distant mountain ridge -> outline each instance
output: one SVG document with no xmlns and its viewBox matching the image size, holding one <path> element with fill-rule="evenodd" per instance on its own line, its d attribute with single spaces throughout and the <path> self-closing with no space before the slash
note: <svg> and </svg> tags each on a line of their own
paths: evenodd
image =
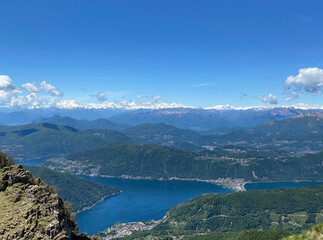
<svg viewBox="0 0 323 240">
<path fill-rule="evenodd" d="M 43 122 L 50 123 L 58 125 L 69 126 L 78 129 L 82 130 L 93 129 L 100 129 L 115 130 L 120 131 L 130 126 L 123 124 L 118 124 L 108 120 L 100 118 L 95 120 L 90 121 L 88 120 L 80 120 L 65 116 L 64 117 L 57 115 L 54 116 L 49 118 L 39 118 L 33 121 L 35 123 Z"/>
<path fill-rule="evenodd" d="M 225 129 L 222 134 L 218 134 L 215 130 L 215 134 L 210 133 L 210 134 L 202 136 L 194 142 L 197 145 L 212 146 L 214 147 L 224 145 L 233 145 L 265 149 L 276 149 L 288 151 L 292 153 L 299 154 L 322 151 L 323 149 L 323 144 L 322 140 L 323 136 L 323 122 L 322 113 L 313 113 L 309 114 L 302 114 L 281 120 L 271 120 L 255 126 L 245 128 Z"/>
<path fill-rule="evenodd" d="M 278 121 L 272 120 L 259 125 L 254 127 L 249 128 L 250 131 L 256 132 L 260 134 L 286 134 L 297 135 L 308 134 L 318 132 L 323 132 L 323 113 L 311 113 L 309 114 L 301 114 L 293 117 Z"/>
<path fill-rule="evenodd" d="M 13 156 L 17 161 L 47 158 L 57 156 L 64 154 L 101 146 L 114 142 L 131 142 L 131 139 L 124 134 L 116 131 L 99 129 L 80 130 L 67 126 L 61 126 L 50 123 L 35 123 L 31 124 L 18 126 L 0 126 L 0 149 L 5 152 Z"/>
<path fill-rule="evenodd" d="M 231 122 L 225 119 L 218 115 L 206 110 L 202 109 L 196 109 L 179 108 L 175 109 L 170 109 L 148 110 L 140 110 L 124 112 L 111 117 L 110 120 L 120 123 L 132 125 L 138 125 L 147 123 L 156 124 L 160 123 L 164 123 L 168 125 L 172 125 L 184 129 L 189 129 L 197 131 L 203 130 L 211 128 L 224 127 L 234 127 L 235 125 Z"/>
<path fill-rule="evenodd" d="M 147 143 L 165 143 L 180 142 L 184 141 L 188 142 L 196 140 L 200 137 L 200 133 L 187 129 L 181 129 L 174 126 L 161 123 L 153 124 L 149 123 L 145 123 L 140 125 L 128 128 L 122 131 L 130 137 L 136 138 Z"/>
<path fill-rule="evenodd" d="M 206 131 L 218 128 L 225 127 L 229 128 L 234 127 L 247 127 L 259 124 L 269 120 L 280 120 L 306 113 L 323 112 L 323 108 L 308 108 L 280 107 L 272 108 L 260 107 L 241 108 L 225 107 L 202 109 L 204 108 L 188 108 L 179 107 L 175 108 L 149 109 L 126 110 L 124 109 L 84 109 L 80 108 L 72 109 L 29 109 L 12 111 L 0 112 L 0 124 L 5 125 L 14 125 L 30 123 L 36 119 L 46 118 L 50 118 L 56 115 L 63 116 L 80 120 L 92 121 L 98 119 L 106 119 L 120 125 L 124 124 L 131 126 L 138 125 L 146 123 L 150 123 L 154 124 L 162 122 L 169 125 L 173 125 L 180 128 L 198 131 Z M 84 127 L 83 122 L 80 127 Z"/>
<path fill-rule="evenodd" d="M 54 157 L 73 152 L 78 152 L 87 149 L 99 147 L 113 142 L 136 143 L 151 143 L 178 148 L 183 150 L 194 151 L 205 149 L 211 149 L 227 145 L 236 145 L 242 147 L 246 147 L 264 149 L 281 150 L 298 155 L 314 152 L 322 151 L 323 147 L 323 122 L 322 113 L 307 113 L 280 120 L 271 120 L 256 126 L 245 128 L 219 129 L 215 131 L 204 132 L 198 132 L 187 129 L 183 129 L 163 123 L 158 123 L 154 124 L 148 123 L 124 129 L 118 131 L 99 129 L 94 129 L 82 130 L 69 126 L 65 126 L 68 124 L 82 128 L 94 127 L 101 128 L 108 127 L 122 128 L 126 125 L 112 123 L 108 120 L 102 119 L 91 121 L 78 120 L 67 117 L 60 117 L 58 116 L 48 119 L 54 122 L 59 122 L 66 125 L 64 126 L 46 122 L 15 126 L 0 126 L 0 149 L 14 156 L 16 160 L 27 160 Z"/>
<path fill-rule="evenodd" d="M 323 112 L 322 108 L 317 110 L 311 109 L 307 110 L 291 108 L 274 108 L 258 110 L 251 109 L 245 110 L 225 110 L 203 109 L 181 108 L 175 108 L 173 109 L 145 110 L 138 110 L 122 112 L 113 116 L 109 119 L 115 122 L 132 125 L 138 125 L 148 123 L 156 124 L 161 122 L 166 124 L 171 125 L 184 129 L 189 129 L 197 131 L 204 131 L 224 127 L 228 128 L 237 127 L 247 127 L 260 124 L 269 120 L 282 120 L 291 117 L 306 113 Z"/>
</svg>

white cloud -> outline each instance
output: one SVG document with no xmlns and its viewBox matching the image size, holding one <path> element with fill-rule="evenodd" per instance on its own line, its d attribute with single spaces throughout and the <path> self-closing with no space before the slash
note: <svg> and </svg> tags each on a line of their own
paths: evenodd
<svg viewBox="0 0 323 240">
<path fill-rule="evenodd" d="M 34 83 L 26 83 L 22 84 L 22 88 L 28 92 L 32 93 L 36 93 L 42 90 L 43 90 L 48 94 L 50 95 L 60 97 L 58 96 L 63 96 L 63 93 L 60 91 L 54 86 L 50 84 L 45 81 L 42 81 L 38 86 Z"/>
<path fill-rule="evenodd" d="M 134 100 L 111 102 L 94 103 L 82 104 L 74 100 L 65 100 L 57 101 L 55 105 L 57 108 L 70 109 L 76 108 L 95 109 L 123 109 L 127 110 L 144 109 L 156 109 L 175 108 L 179 108 L 188 107 L 186 106 L 181 104 L 175 103 L 167 103 L 162 100 L 161 100 L 160 96 L 154 96 L 150 98 L 150 99 L 142 101 Z"/>
<path fill-rule="evenodd" d="M 297 92 L 295 91 L 289 91 L 291 92 L 286 92 L 287 96 L 285 99 L 285 102 L 288 102 L 299 98 L 299 96 Z"/>
<path fill-rule="evenodd" d="M 0 75 L 0 89 L 3 90 L 13 90 L 17 88 L 14 86 L 12 81 L 9 76 L 5 75 Z"/>
<path fill-rule="evenodd" d="M 63 93 L 60 91 L 54 86 L 50 84 L 45 81 L 42 81 L 39 86 L 39 89 L 41 89 L 45 90 L 45 92 L 53 96 L 63 96 Z"/>
<path fill-rule="evenodd" d="M 96 94 L 95 97 L 98 101 L 103 102 L 107 100 L 107 98 L 104 92 L 100 92 Z"/>
<path fill-rule="evenodd" d="M 10 102 L 15 98 L 22 92 L 16 88 L 13 84 L 13 82 L 8 75 L 0 75 L 0 104 L 4 105 Z"/>
<path fill-rule="evenodd" d="M 9 76 L 4 75 L 0 75 L 0 107 L 33 109 L 38 108 L 48 108 L 71 109 L 81 108 L 88 109 L 124 109 L 128 110 L 141 109 L 156 109 L 179 108 L 196 108 L 178 103 L 167 103 L 158 95 L 153 96 L 141 95 L 135 96 L 133 100 L 129 100 L 112 102 L 103 101 L 100 103 L 81 103 L 74 100 L 60 98 L 63 94 L 54 86 L 43 81 L 39 84 L 33 83 L 25 83 L 21 85 L 21 89 L 17 88 Z M 276 108 L 273 106 L 258 106 L 236 107 L 228 105 L 219 105 L 204 109 L 227 110 L 245 110 L 249 109 L 260 110 L 271 108 Z M 256 98 L 264 102 L 272 104 L 278 104 L 278 98 L 272 94 L 268 94 L 267 96 L 261 96 Z M 279 106 L 282 107 L 293 107 L 303 109 L 323 109 L 323 106 L 312 106 L 304 104 L 299 105 L 285 106 Z M 289 90 L 290 95 L 287 97 L 298 97 L 297 91 Z M 99 94 L 102 100 L 107 94 L 110 96 L 109 92 L 103 94 Z M 42 90 L 49 94 L 51 96 L 40 94 Z M 120 95 L 118 91 L 115 95 Z M 247 94 L 242 93 L 242 97 Z M 124 92 L 121 93 L 124 97 Z"/>
<path fill-rule="evenodd" d="M 192 85 L 192 87 L 204 87 L 209 86 L 212 84 L 210 83 L 200 83 Z"/>
<path fill-rule="evenodd" d="M 313 96 L 318 95 L 323 93 L 323 69 L 315 68 L 316 67 L 312 68 L 304 68 L 299 70 L 299 74 L 296 76 L 290 76 L 286 79 L 285 84 L 285 90 L 287 95 L 292 95 L 292 97 L 298 98 L 298 93 L 303 91 L 312 95 Z"/>
<path fill-rule="evenodd" d="M 148 96 L 144 95 L 137 95 L 136 98 L 139 99 L 146 98 Z"/>
<path fill-rule="evenodd" d="M 40 89 L 34 84 L 36 83 L 24 83 L 23 85 L 22 83 L 22 88 L 31 93 L 35 93 L 40 91 Z"/>
<path fill-rule="evenodd" d="M 22 84 L 22 89 L 30 93 L 28 94 L 24 93 L 23 91 L 14 86 L 13 82 L 9 76 L 4 75 L 0 75 L 0 106 L 5 107 L 30 108 L 45 108 L 54 107 L 59 100 L 56 96 L 62 96 L 62 93 L 58 91 L 55 87 L 49 84 L 44 81 L 37 87 L 35 83 L 26 83 Z M 37 93 L 42 89 L 47 93 L 55 97 L 48 97 L 38 96 Z"/>
<path fill-rule="evenodd" d="M 150 102 L 154 103 L 162 101 L 161 98 L 161 96 L 157 95 L 153 96 L 150 100 Z"/>
<path fill-rule="evenodd" d="M 266 96 L 260 96 L 256 97 L 256 99 L 260 99 L 262 102 L 272 104 L 278 104 L 278 98 L 274 95 L 271 93 L 270 93 Z"/>
<path fill-rule="evenodd" d="M 8 92 L 4 90 L 0 90 L 0 102 L 3 102 L 7 100 L 8 99 L 9 93 Z"/>
<path fill-rule="evenodd" d="M 106 102 L 106 94 L 100 91 L 97 95 L 93 95 L 102 103 L 97 104 L 93 103 L 88 103 L 86 104 L 80 103 L 75 100 L 65 99 L 61 99 L 62 93 L 54 86 L 44 81 L 38 85 L 35 83 L 25 83 L 20 86 L 26 91 L 22 91 L 15 87 L 9 76 L 4 75 L 0 75 L 0 107 L 17 108 L 25 108 L 29 109 L 40 108 L 48 108 L 71 109 L 75 108 L 98 109 L 116 108 L 121 109 L 140 109 L 142 108 L 149 109 L 186 107 L 183 104 L 171 103 L 169 104 L 163 101 L 160 96 L 156 95 L 151 97 L 145 96 L 139 96 L 134 100 L 115 102 Z M 38 95 L 42 90 L 52 96 L 46 96 Z"/>
<path fill-rule="evenodd" d="M 207 107 L 203 109 L 210 110 L 252 110 L 259 111 L 271 109 L 280 108 L 292 108 L 306 110 L 310 109 L 315 110 L 323 110 L 323 105 L 311 105 L 302 103 L 298 103 L 296 104 L 291 105 L 273 106 L 265 106 L 261 105 L 257 106 L 244 106 L 236 107 L 229 105 L 218 105 L 211 107 Z"/>
<path fill-rule="evenodd" d="M 69 109 L 80 108 L 84 108 L 84 105 L 81 104 L 74 100 L 60 100 L 62 101 L 58 101 L 55 105 L 55 107 L 62 109 Z"/>
</svg>

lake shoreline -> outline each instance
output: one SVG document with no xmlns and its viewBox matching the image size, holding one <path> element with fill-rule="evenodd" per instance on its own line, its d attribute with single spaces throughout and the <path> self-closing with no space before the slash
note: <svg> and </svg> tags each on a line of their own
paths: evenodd
<svg viewBox="0 0 323 240">
<path fill-rule="evenodd" d="M 240 178 L 234 178 L 236 179 L 229 178 L 209 179 L 189 178 L 182 178 L 174 177 L 162 178 L 144 177 L 125 175 L 120 176 L 102 175 L 91 174 L 85 175 L 82 174 L 78 176 L 82 176 L 96 177 L 113 178 L 123 179 L 142 180 L 148 180 L 169 181 L 175 180 L 182 181 L 188 181 L 205 182 L 220 186 L 229 189 L 231 189 L 237 192 L 240 191 L 246 191 L 245 187 L 244 189 L 245 184 L 249 183 L 249 181 L 245 181 L 244 179 Z"/>
<path fill-rule="evenodd" d="M 144 177 L 136 176 L 124 175 L 120 176 L 104 175 L 98 175 L 94 174 L 84 175 L 83 174 L 79 176 L 83 176 L 96 177 L 113 178 L 122 179 L 143 180 L 148 180 L 169 181 L 175 180 L 182 181 L 188 181 L 205 182 L 220 186 L 224 188 L 230 189 L 235 191 L 236 192 L 243 191 L 247 191 L 245 187 L 245 185 L 249 184 L 264 183 L 275 183 L 284 182 L 288 183 L 303 182 L 314 182 L 323 183 L 323 181 L 309 180 L 293 180 L 287 181 L 289 180 L 283 181 L 285 180 L 275 181 L 257 181 L 259 182 L 248 181 L 241 178 L 226 178 L 210 179 L 190 178 L 186 178 L 170 177 L 166 178 L 160 177 L 162 178 Z"/>
<path fill-rule="evenodd" d="M 101 198 L 101 199 L 90 206 L 87 206 L 78 211 L 77 211 L 73 213 L 78 214 L 85 211 L 89 210 L 98 204 L 102 202 L 108 198 L 111 197 L 115 196 L 121 193 L 122 193 L 121 189 L 119 192 L 108 195 Z"/>
</svg>

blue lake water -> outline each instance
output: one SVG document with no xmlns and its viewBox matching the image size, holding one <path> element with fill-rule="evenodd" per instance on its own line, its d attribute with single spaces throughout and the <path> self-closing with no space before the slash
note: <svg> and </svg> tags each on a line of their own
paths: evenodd
<svg viewBox="0 0 323 240">
<path fill-rule="evenodd" d="M 175 205 L 186 201 L 201 194 L 214 192 L 221 193 L 226 193 L 233 192 L 232 190 L 223 188 L 219 186 L 203 182 L 185 181 L 179 181 L 137 180 L 110 178 L 93 177 L 84 177 L 84 178 L 119 188 L 124 192 L 120 194 L 109 198 L 87 211 L 77 214 L 77 222 L 81 232 L 86 232 L 91 235 L 106 229 L 114 224 L 118 222 L 123 222 L 144 221 L 153 219 L 156 220 L 161 219 L 169 209 Z"/>
<path fill-rule="evenodd" d="M 20 161 L 15 161 L 16 164 L 19 164 L 29 166 L 38 166 L 43 162 L 44 162 L 45 159 L 37 159 L 35 160 L 26 161 L 22 161 L 18 162 Z"/>
</svg>

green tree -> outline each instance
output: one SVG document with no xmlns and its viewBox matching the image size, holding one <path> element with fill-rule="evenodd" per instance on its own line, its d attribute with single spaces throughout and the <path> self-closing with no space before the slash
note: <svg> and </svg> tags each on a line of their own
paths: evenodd
<svg viewBox="0 0 323 240">
<path fill-rule="evenodd" d="M 14 164 L 13 159 L 10 155 L 7 155 L 7 154 L 0 151 L 0 168 L 6 167 Z"/>
</svg>

